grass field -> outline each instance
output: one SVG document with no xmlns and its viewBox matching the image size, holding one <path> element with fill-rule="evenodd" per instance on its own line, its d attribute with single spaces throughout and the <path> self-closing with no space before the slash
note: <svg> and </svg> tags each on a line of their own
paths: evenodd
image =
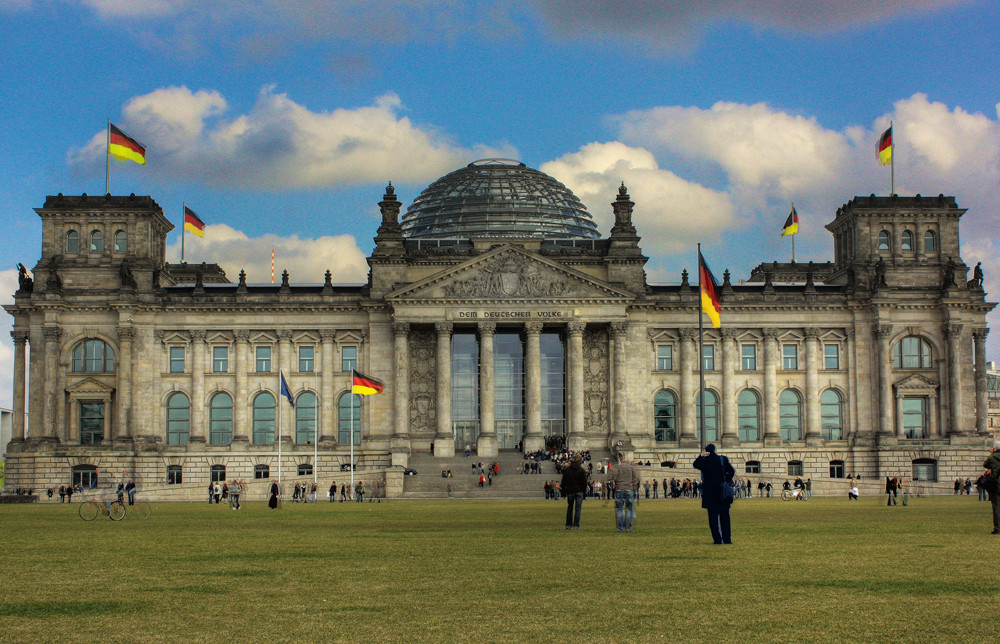
<svg viewBox="0 0 1000 644">
<path fill-rule="evenodd" d="M 292 505 L 273 511 L 253 502 L 237 513 L 223 505 L 155 504 L 152 519 L 81 521 L 73 505 L 0 506 L 0 571 L 0 641 L 210 642 L 654 642 L 997 642 L 1000 537 L 991 536 L 989 504 L 970 497 L 913 499 L 909 507 L 886 508 L 882 499 L 748 500 L 733 506 L 734 546 L 712 546 L 705 514 L 696 500 L 641 501 L 634 534 L 615 532 L 612 505 L 586 500 L 581 531 L 565 531 L 563 501 L 412 501 Z"/>
</svg>

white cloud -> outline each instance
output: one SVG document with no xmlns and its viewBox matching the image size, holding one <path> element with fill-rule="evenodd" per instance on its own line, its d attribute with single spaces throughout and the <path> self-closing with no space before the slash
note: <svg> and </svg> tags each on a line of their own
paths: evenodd
<svg viewBox="0 0 1000 644">
<path fill-rule="evenodd" d="M 367 258 L 351 235 L 326 236 L 315 239 L 302 239 L 297 236 L 283 237 L 268 234 L 258 237 L 251 237 L 225 224 L 206 225 L 204 239 L 188 235 L 185 244 L 185 259 L 192 264 L 207 261 L 220 264 L 230 280 L 236 283 L 241 269 L 246 271 L 248 282 L 269 283 L 271 250 L 275 249 L 275 280 L 277 284 L 283 270 L 288 270 L 291 283 L 323 283 L 326 270 L 331 270 L 333 283 L 363 283 L 367 281 Z M 180 240 L 167 248 L 168 262 L 175 263 L 180 261 Z"/>
<path fill-rule="evenodd" d="M 121 128 L 147 145 L 148 170 L 176 179 L 259 189 L 309 188 L 390 180 L 401 182 L 428 182 L 476 158 L 517 155 L 509 146 L 464 148 L 454 144 L 437 129 L 418 126 L 399 113 L 404 109 L 400 97 L 390 93 L 379 97 L 372 106 L 315 113 L 268 86 L 262 89 L 250 113 L 224 118 L 228 104 L 222 95 L 209 89 L 193 92 L 185 87 L 169 87 L 133 98 L 124 107 Z M 91 169 L 104 163 L 105 135 L 99 132 L 84 148 L 71 150 L 68 157 L 72 166 Z"/>
<path fill-rule="evenodd" d="M 98 16 L 105 19 L 132 18 L 157 18 L 171 16 L 189 7 L 191 0 L 83 0 L 83 3 L 93 9 Z"/>
<path fill-rule="evenodd" d="M 672 253 L 689 249 L 699 240 L 716 240 L 720 232 L 734 225 L 734 207 L 728 195 L 685 180 L 669 171 L 659 168 L 653 154 L 643 148 L 631 147 L 619 142 L 587 144 L 578 151 L 541 165 L 540 170 L 563 182 L 583 201 L 597 222 L 602 235 L 607 236 L 613 223 L 613 213 L 610 203 L 617 197 L 619 185 L 624 181 L 632 200 L 637 204 L 633 213 L 633 221 L 643 239 L 643 246 L 658 253 Z"/>
</svg>

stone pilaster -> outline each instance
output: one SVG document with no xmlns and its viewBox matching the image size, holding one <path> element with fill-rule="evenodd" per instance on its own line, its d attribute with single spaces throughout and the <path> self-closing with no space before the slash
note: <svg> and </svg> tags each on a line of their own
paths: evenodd
<svg viewBox="0 0 1000 644">
<path fill-rule="evenodd" d="M 280 373 L 291 373 L 291 364 L 293 358 L 292 331 L 288 329 L 281 329 L 277 331 L 278 337 L 278 356 L 279 378 L 275 379 L 276 409 L 276 414 L 280 419 L 280 423 L 276 429 L 280 428 L 280 440 L 286 445 L 293 445 L 291 439 L 294 434 L 294 416 L 292 407 L 280 391 Z M 291 390 L 293 397 L 296 392 Z M 285 377 L 286 383 L 289 377 Z M 290 389 L 294 386 L 289 384 Z"/>
<path fill-rule="evenodd" d="M 892 379 L 893 375 L 889 342 L 893 330 L 891 325 L 876 323 L 873 327 L 873 333 L 876 339 L 876 360 L 879 366 L 878 374 L 879 406 L 879 423 L 877 435 L 877 439 L 880 445 L 893 444 L 898 440 L 894 428 L 892 409 Z"/>
<path fill-rule="evenodd" d="M 524 325 L 526 341 L 525 378 L 525 393 L 526 429 L 523 447 L 527 453 L 544 448 L 544 440 L 541 427 L 541 378 L 540 337 L 543 326 L 540 322 L 529 322 Z"/>
<path fill-rule="evenodd" d="M 55 326 L 46 326 L 42 329 L 45 340 L 45 359 L 46 371 L 44 381 L 44 388 L 45 396 L 44 401 L 43 424 L 41 431 L 33 432 L 33 434 L 45 441 L 56 441 L 55 429 L 56 421 L 58 396 L 57 392 L 58 374 L 58 356 L 62 329 Z M 111 425 L 106 417 L 105 427 L 110 429 Z M 112 409 L 106 409 L 107 416 L 111 415 Z M 111 438 L 106 435 L 105 440 Z"/>
<path fill-rule="evenodd" d="M 735 365 L 737 358 L 737 346 L 736 333 L 734 329 L 722 328 L 721 333 L 722 375 L 722 399 L 720 407 L 720 440 L 723 447 L 732 447 L 739 445 L 738 420 L 736 401 Z"/>
<path fill-rule="evenodd" d="M 203 329 L 191 330 L 192 356 L 192 384 L 190 406 L 189 445 L 198 450 L 206 443 L 204 428 L 204 404 L 205 390 L 204 386 L 206 366 L 205 361 L 206 347 L 205 343 L 206 333 Z"/>
<path fill-rule="evenodd" d="M 777 331 L 773 329 L 763 329 L 763 351 L 764 367 L 763 390 L 764 440 L 766 446 L 781 444 L 779 406 L 778 401 L 777 382 L 778 344 Z"/>
<path fill-rule="evenodd" d="M 392 325 L 394 370 L 393 411 L 394 433 L 390 441 L 392 464 L 404 466 L 408 464 L 409 442 L 408 424 L 409 420 L 409 353 L 408 338 L 410 330 L 409 322 L 397 322 Z"/>
<path fill-rule="evenodd" d="M 808 446 L 820 446 L 823 442 L 821 427 L 821 410 L 819 401 L 818 380 L 818 374 L 820 358 L 819 341 L 819 330 L 808 327 L 805 331 L 805 413 L 806 425 L 805 438 Z"/>
<path fill-rule="evenodd" d="M 581 451 L 586 450 L 588 445 L 585 428 L 584 405 L 585 401 L 584 390 L 584 372 L 583 335 L 586 328 L 586 323 L 581 321 L 573 321 L 568 324 L 568 346 L 569 388 L 568 392 L 569 418 L 569 448 L 575 451 Z"/>
<path fill-rule="evenodd" d="M 949 436 L 965 436 L 971 433 L 971 429 L 963 422 L 962 411 L 963 400 L 962 393 L 961 342 L 963 331 L 963 324 L 949 323 L 944 325 L 943 330 L 947 340 L 948 358 L 948 369 L 949 377 L 948 382 L 950 410 Z"/>
<path fill-rule="evenodd" d="M 495 429 L 495 412 L 494 363 L 493 358 L 496 324 L 491 322 L 480 322 L 478 326 L 479 334 L 479 392 L 480 432 L 476 447 L 478 456 L 491 458 L 498 455 L 498 444 Z"/>
<path fill-rule="evenodd" d="M 119 432 L 117 438 L 121 440 L 128 440 L 132 438 L 134 433 L 132 427 L 131 416 L 132 406 L 132 382 L 133 378 L 132 357 L 132 349 L 135 336 L 135 329 L 130 326 L 120 326 L 117 330 L 119 341 L 119 362 L 116 374 L 117 390 L 117 403 Z"/>
<path fill-rule="evenodd" d="M 976 423 L 976 429 L 979 435 L 985 437 L 989 437 L 988 420 L 987 391 L 986 356 L 986 338 L 989 332 L 989 328 L 978 328 L 973 330 L 975 361 Z"/>
<path fill-rule="evenodd" d="M 319 441 L 321 446 L 330 445 L 337 440 L 339 418 L 337 412 L 334 384 L 336 350 L 334 342 L 335 336 L 335 331 L 331 329 L 323 329 L 319 331 L 321 339 L 321 407 L 320 436 Z"/>
<path fill-rule="evenodd" d="M 443 458 L 449 458 L 454 456 L 454 436 L 451 415 L 451 358 L 450 353 L 453 325 L 449 322 L 438 322 L 434 324 L 437 337 L 436 362 L 437 369 L 436 378 L 436 398 L 437 430 L 434 442 L 434 455 Z"/>
<path fill-rule="evenodd" d="M 236 384 L 233 414 L 233 443 L 249 444 L 250 428 L 250 421 L 248 417 L 248 412 L 250 404 L 248 400 L 248 374 L 249 366 L 248 362 L 250 350 L 249 339 L 249 331 L 244 329 L 235 330 L 235 376 Z"/>
<path fill-rule="evenodd" d="M 627 441 L 629 435 L 626 416 L 628 387 L 627 378 L 627 357 L 626 342 L 629 325 L 627 321 L 616 321 L 611 323 L 612 344 L 614 353 L 613 358 L 612 379 L 614 390 L 612 395 L 613 405 L 613 417 L 612 442 L 617 445 L 621 441 Z"/>
<path fill-rule="evenodd" d="M 12 330 L 11 334 L 14 344 L 14 362 L 13 369 L 14 375 L 13 390 L 13 412 L 11 441 L 16 442 L 24 441 L 25 422 L 26 364 L 26 345 L 28 338 L 28 333 L 23 330 Z"/>
<path fill-rule="evenodd" d="M 697 366 L 693 361 L 693 354 L 697 345 L 698 331 L 694 329 L 680 329 L 679 351 L 680 371 L 680 400 L 678 405 L 680 432 L 679 443 L 680 447 L 697 447 L 700 443 L 695 428 L 697 417 L 695 411 L 695 407 L 697 403 L 697 393 L 694 378 L 693 368 Z"/>
</svg>

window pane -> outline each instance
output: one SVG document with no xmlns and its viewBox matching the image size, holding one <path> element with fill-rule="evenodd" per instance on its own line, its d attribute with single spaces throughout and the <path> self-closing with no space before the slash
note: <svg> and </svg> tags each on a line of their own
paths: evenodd
<svg viewBox="0 0 1000 644">
<path fill-rule="evenodd" d="M 344 372 L 348 372 L 357 369 L 357 347 L 350 346 L 342 347 L 342 366 L 341 370 Z"/>
<path fill-rule="evenodd" d="M 706 442 L 718 440 L 718 400 L 716 396 L 712 391 L 705 392 L 704 399 L 704 410 L 705 418 L 704 422 L 705 438 Z M 700 397 L 696 402 L 696 431 L 700 441 L 701 419 L 701 401 Z"/>
<path fill-rule="evenodd" d="M 901 251 L 909 252 L 913 250 L 913 236 L 912 232 L 908 231 L 903 231 L 901 238 Z"/>
<path fill-rule="evenodd" d="M 657 369 L 667 371 L 672 370 L 672 345 L 657 345 Z"/>
<path fill-rule="evenodd" d="M 715 358 L 715 349 L 714 345 L 703 345 L 703 361 L 705 370 L 714 370 Z"/>
<path fill-rule="evenodd" d="M 299 349 L 299 372 L 314 372 L 314 346 L 301 346 Z"/>
<path fill-rule="evenodd" d="M 232 398 L 223 391 L 214 395 L 210 402 L 210 444 L 219 445 L 225 445 L 232 443 L 232 431 L 233 409 Z"/>
<path fill-rule="evenodd" d="M 930 231 L 926 231 L 924 235 L 924 240 L 925 252 L 936 252 L 936 238 L 934 232 Z"/>
<path fill-rule="evenodd" d="M 79 254 L 79 233 L 73 229 L 66 232 L 66 254 Z"/>
<path fill-rule="evenodd" d="M 654 429 L 656 441 L 676 441 L 676 407 L 674 395 L 668 391 L 659 391 L 654 398 Z"/>
<path fill-rule="evenodd" d="M 360 408 L 360 396 L 356 394 L 344 393 L 340 398 L 338 402 L 338 443 L 346 445 L 350 444 L 352 432 L 355 445 L 359 445 L 361 441 Z"/>
<path fill-rule="evenodd" d="M 185 347 L 169 347 L 169 369 L 171 373 L 184 373 Z"/>
<path fill-rule="evenodd" d="M 126 253 L 128 249 L 127 248 L 127 235 L 125 231 L 116 231 L 114 238 L 114 251 L 117 253 Z"/>
<path fill-rule="evenodd" d="M 928 402 L 926 397 L 905 397 L 902 401 L 902 409 L 904 434 L 906 438 L 916 439 L 928 437 L 928 429 L 927 416 Z"/>
<path fill-rule="evenodd" d="M 786 370 L 798 370 L 797 357 L 797 352 L 798 346 L 795 344 L 783 344 L 783 368 Z"/>
<path fill-rule="evenodd" d="M 779 405 L 780 425 L 779 429 L 780 437 L 785 440 L 802 440 L 801 417 L 801 402 L 797 393 L 791 390 L 784 390 L 779 397 Z"/>
<path fill-rule="evenodd" d="M 104 246 L 103 233 L 100 231 L 93 231 L 91 235 L 91 245 L 90 252 L 97 253 L 103 252 Z"/>
<path fill-rule="evenodd" d="M 174 393 L 167 399 L 166 410 L 166 423 L 167 445 L 184 445 L 188 443 L 189 435 L 190 405 L 187 396 L 182 393 Z"/>
<path fill-rule="evenodd" d="M 739 394 L 737 401 L 738 419 L 738 433 L 740 441 L 754 441 L 759 440 L 759 427 L 760 423 L 759 416 L 759 398 L 753 391 L 745 390 Z"/>
<path fill-rule="evenodd" d="M 256 371 L 260 373 L 271 372 L 271 346 L 258 346 L 256 349 Z"/>
<path fill-rule="evenodd" d="M 224 373 L 228 371 L 228 347 L 213 347 L 213 372 L 220 373 Z"/>
<path fill-rule="evenodd" d="M 296 444 L 313 444 L 316 440 L 317 412 L 317 397 L 312 392 L 304 392 L 297 397 L 295 408 L 295 426 L 296 428 L 295 439 Z"/>
<path fill-rule="evenodd" d="M 92 402 L 80 402 L 80 436 L 82 445 L 100 445 L 103 439 L 103 435 L 105 408 L 104 402 L 98 401 Z"/>
<path fill-rule="evenodd" d="M 843 440 L 843 425 L 842 398 L 840 394 L 832 389 L 828 389 L 822 393 L 820 400 L 821 410 L 821 425 L 823 438 L 827 440 Z"/>
<path fill-rule="evenodd" d="M 756 370 L 756 345 L 752 344 L 743 344 L 741 347 L 741 356 L 742 360 L 741 367 L 744 370 Z"/>
<path fill-rule="evenodd" d="M 275 443 L 275 399 L 271 394 L 266 392 L 257 395 L 253 401 L 252 422 L 253 444 L 270 445 Z"/>
<path fill-rule="evenodd" d="M 824 348 L 825 368 L 829 370 L 837 370 L 840 368 L 839 359 L 839 345 L 835 344 L 825 344 Z"/>
</svg>

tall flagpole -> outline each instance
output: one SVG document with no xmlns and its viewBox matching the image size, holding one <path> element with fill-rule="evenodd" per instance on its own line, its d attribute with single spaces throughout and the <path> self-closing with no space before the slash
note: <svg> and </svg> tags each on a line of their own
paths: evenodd
<svg viewBox="0 0 1000 644">
<path fill-rule="evenodd" d="M 350 493 L 353 494 L 355 489 L 354 474 L 354 412 L 353 398 L 355 395 L 353 392 L 353 387 L 352 385 L 351 399 L 350 403 L 351 411 L 351 420 L 349 433 L 350 449 L 350 460 L 351 482 Z M 360 395 L 359 397 L 359 404 L 360 402 Z"/>
<path fill-rule="evenodd" d="M 110 119 L 107 120 L 106 137 L 106 194 L 110 194 Z"/>
<path fill-rule="evenodd" d="M 182 233 L 182 247 L 181 264 L 185 264 L 185 234 L 186 212 L 186 203 L 182 202 L 182 227 L 181 225 Z"/>
<path fill-rule="evenodd" d="M 894 132 L 890 140 L 890 154 L 891 184 L 890 197 L 895 194 L 894 185 L 894 177 L 895 157 Z M 893 126 L 893 122 L 890 120 L 890 131 L 892 131 Z"/>
<path fill-rule="evenodd" d="M 700 451 L 704 453 L 706 444 L 704 427 L 705 423 L 704 395 L 705 390 L 703 339 L 703 319 L 702 304 L 701 300 L 703 291 L 702 288 L 702 259 L 700 249 L 700 243 L 698 243 L 698 268 L 699 278 L 698 283 L 699 287 L 697 311 L 698 309 L 699 333 L 698 353 L 699 375 L 700 388 L 698 401 L 700 417 L 699 420 L 699 429 Z"/>
<path fill-rule="evenodd" d="M 279 496 L 282 492 L 281 482 L 282 480 L 282 448 L 281 425 L 281 417 L 283 406 L 279 401 L 283 397 L 282 388 L 282 380 L 283 376 L 281 371 L 279 370 L 278 396 L 276 399 L 277 427 L 278 433 L 278 474 Z"/>
<path fill-rule="evenodd" d="M 791 261 L 794 265 L 795 261 L 795 234 L 790 235 L 791 239 L 792 249 L 792 254 Z M 793 213 L 795 212 L 794 201 L 792 204 L 792 209 Z"/>
<path fill-rule="evenodd" d="M 314 433 L 313 437 L 314 449 L 314 464 L 313 468 L 314 474 L 314 485 L 317 486 L 317 492 L 318 490 L 318 418 L 319 414 L 317 409 L 313 419 L 314 425 Z"/>
</svg>

